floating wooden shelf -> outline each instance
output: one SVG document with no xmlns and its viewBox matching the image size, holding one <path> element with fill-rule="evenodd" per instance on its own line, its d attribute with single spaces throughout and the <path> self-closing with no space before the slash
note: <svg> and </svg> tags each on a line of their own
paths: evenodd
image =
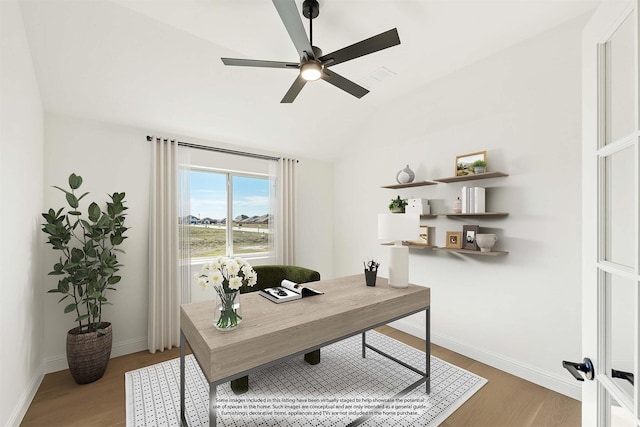
<svg viewBox="0 0 640 427">
<path fill-rule="evenodd" d="M 428 181 L 418 181 L 420 182 L 415 182 L 404 184 L 397 184 L 385 186 L 382 186 L 382 188 L 395 189 L 414 187 L 433 185 L 434 185 L 438 184 L 436 182 Z"/>
<path fill-rule="evenodd" d="M 437 247 L 434 246 L 429 244 L 424 243 L 412 242 L 403 242 L 403 245 L 405 245 L 411 248 L 429 249 L 433 249 Z"/>
<path fill-rule="evenodd" d="M 403 246 L 406 246 L 410 248 L 428 249 L 442 251 L 454 252 L 464 254 L 486 256 L 499 256 L 506 255 L 510 252 L 504 251 L 499 251 L 483 252 L 474 250 L 449 248 L 443 247 L 439 247 L 428 244 L 423 244 L 415 242 L 403 242 Z M 382 245 L 389 246 L 393 246 L 393 243 L 382 243 Z"/>
<path fill-rule="evenodd" d="M 508 216 L 509 214 L 505 212 L 485 212 L 483 213 L 453 213 L 443 214 L 444 216 L 451 217 L 501 217 Z"/>
<path fill-rule="evenodd" d="M 429 214 L 421 214 L 419 218 L 428 219 L 434 219 L 438 217 L 442 217 L 446 216 L 447 217 L 501 217 L 508 216 L 510 213 L 502 212 L 485 212 L 483 213 L 451 213 Z"/>
<path fill-rule="evenodd" d="M 474 250 L 462 249 L 458 249 L 441 247 L 437 247 L 433 250 L 439 250 L 459 253 L 464 254 L 474 255 L 489 256 L 499 256 L 506 255 L 509 253 L 506 251 L 499 251 L 483 252 Z"/>
<path fill-rule="evenodd" d="M 434 181 L 446 183 L 456 182 L 485 179 L 508 176 L 508 174 L 501 172 L 487 172 L 480 174 L 473 174 L 469 175 L 448 177 L 444 178 L 436 179 Z"/>
<path fill-rule="evenodd" d="M 436 248 L 435 246 L 428 244 L 409 241 L 403 241 L 402 245 L 405 246 L 410 247 L 421 248 L 425 249 L 426 248 Z M 388 246 L 392 246 L 395 244 L 392 242 L 388 242 L 386 243 L 381 243 L 381 245 Z"/>
</svg>

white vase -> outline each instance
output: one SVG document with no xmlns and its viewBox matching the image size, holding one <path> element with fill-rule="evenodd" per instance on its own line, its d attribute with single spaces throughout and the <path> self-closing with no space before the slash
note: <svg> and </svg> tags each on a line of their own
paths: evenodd
<svg viewBox="0 0 640 427">
<path fill-rule="evenodd" d="M 476 234 L 476 243 L 480 248 L 481 252 L 491 252 L 491 251 L 497 240 L 497 236 L 494 234 Z"/>
<path fill-rule="evenodd" d="M 459 197 L 454 201 L 453 206 L 453 212 L 456 213 L 461 213 L 462 211 L 462 203 L 460 197 Z"/>
<path fill-rule="evenodd" d="M 399 171 L 396 176 L 396 179 L 399 184 L 404 184 L 411 183 L 415 179 L 415 175 L 413 171 L 409 168 L 408 164 L 405 169 Z"/>
</svg>

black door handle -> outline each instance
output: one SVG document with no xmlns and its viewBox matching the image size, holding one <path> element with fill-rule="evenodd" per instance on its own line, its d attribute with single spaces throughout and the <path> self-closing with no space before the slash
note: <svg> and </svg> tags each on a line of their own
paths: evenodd
<svg viewBox="0 0 640 427">
<path fill-rule="evenodd" d="M 578 363 L 566 361 L 562 361 L 562 366 L 566 369 L 573 375 L 576 380 L 581 381 L 585 380 L 579 372 L 584 372 L 586 379 L 593 380 L 594 376 L 594 369 L 592 361 L 588 358 L 584 358 L 582 363 Z"/>
<path fill-rule="evenodd" d="M 634 374 L 629 372 L 620 371 L 613 369 L 612 370 L 612 377 L 614 378 L 618 378 L 626 380 L 632 384 L 630 385 L 634 385 Z"/>
</svg>

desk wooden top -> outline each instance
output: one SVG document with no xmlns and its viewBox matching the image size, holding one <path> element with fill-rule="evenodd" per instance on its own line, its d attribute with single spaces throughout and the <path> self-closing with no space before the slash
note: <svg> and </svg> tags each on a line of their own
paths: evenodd
<svg viewBox="0 0 640 427">
<path fill-rule="evenodd" d="M 256 292 L 240 295 L 243 321 L 235 330 L 225 332 L 219 331 L 213 325 L 213 300 L 181 305 L 181 328 L 208 381 L 215 382 L 284 357 L 306 350 L 425 309 L 430 306 L 430 288 L 413 285 L 403 289 L 389 287 L 386 279 L 379 276 L 375 287 L 366 287 L 364 274 L 309 283 L 309 287 L 325 292 L 325 294 L 277 304 L 261 296 Z"/>
</svg>

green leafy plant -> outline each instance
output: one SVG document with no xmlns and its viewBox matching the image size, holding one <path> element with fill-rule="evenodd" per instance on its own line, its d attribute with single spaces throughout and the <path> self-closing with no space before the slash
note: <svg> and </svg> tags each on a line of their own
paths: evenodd
<svg viewBox="0 0 640 427">
<path fill-rule="evenodd" d="M 65 313 L 76 313 L 76 319 L 81 333 L 94 332 L 105 333 L 102 327 L 102 307 L 110 304 L 106 297 L 106 290 L 115 290 L 114 286 L 122 279 L 117 273 L 122 265 L 118 263 L 117 252 L 125 253 L 119 247 L 126 238 L 124 234 L 128 228 L 124 226 L 127 207 L 124 200 L 126 194 L 116 192 L 109 196 L 111 200 L 106 203 L 106 212 L 95 202 L 90 203 L 84 216 L 80 209 L 80 201 L 89 194 L 88 191 L 79 196 L 75 193 L 83 183 L 82 177 L 73 173 L 68 178 L 69 191 L 57 186 L 53 187 L 64 193 L 68 208 L 63 207 L 56 211 L 50 209 L 42 215 L 46 221 L 43 225 L 42 231 L 48 235 L 48 243 L 61 254 L 49 275 L 62 276 L 56 287 L 47 292 L 64 294 L 58 302 L 72 299 L 64 308 Z"/>
<path fill-rule="evenodd" d="M 487 166 L 487 162 L 483 160 L 476 160 L 470 165 L 475 168 L 476 167 L 485 167 Z"/>
<path fill-rule="evenodd" d="M 391 199 L 391 202 L 388 207 L 391 210 L 401 209 L 403 213 L 405 209 L 405 208 L 408 204 L 408 203 L 407 199 L 403 199 L 398 195 L 396 199 Z"/>
</svg>

